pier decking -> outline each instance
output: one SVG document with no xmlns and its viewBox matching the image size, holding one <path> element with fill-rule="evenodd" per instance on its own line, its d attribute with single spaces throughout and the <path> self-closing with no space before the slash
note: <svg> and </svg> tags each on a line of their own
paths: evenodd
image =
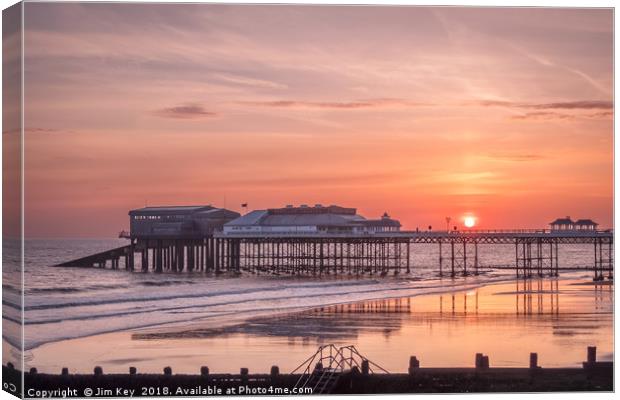
<svg viewBox="0 0 620 400">
<path fill-rule="evenodd" d="M 613 277 L 613 231 L 556 231 L 539 229 L 535 230 L 437 231 L 402 231 L 355 234 L 347 233 L 226 233 L 219 232 L 199 238 L 185 238 L 151 235 L 147 238 L 126 234 L 130 241 L 129 245 L 59 264 L 62 267 L 108 267 L 119 269 L 121 265 L 126 269 L 158 272 L 169 271 L 242 272 L 305 275 L 338 274 L 368 274 L 409 273 L 417 267 L 412 262 L 413 244 L 434 244 L 438 246 L 437 275 L 444 276 L 475 275 L 491 268 L 514 270 L 517 277 L 558 276 L 561 270 L 592 270 L 595 281 Z M 515 250 L 514 265 L 484 266 L 479 263 L 479 245 L 513 245 Z M 562 266 L 559 261 L 561 248 L 576 244 L 588 244 L 593 246 L 593 263 L 579 268 Z"/>
</svg>

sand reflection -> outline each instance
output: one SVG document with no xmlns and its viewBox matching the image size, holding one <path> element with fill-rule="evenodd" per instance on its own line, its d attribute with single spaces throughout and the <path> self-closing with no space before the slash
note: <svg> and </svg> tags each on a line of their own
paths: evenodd
<svg viewBox="0 0 620 400">
<path fill-rule="evenodd" d="M 490 285 L 472 290 L 404 298 L 385 299 L 323 307 L 296 313 L 256 318 L 228 326 L 216 326 L 212 323 L 198 328 L 161 328 L 156 330 L 116 333 L 49 344 L 33 350 L 30 364 L 41 370 L 50 369 L 54 371 L 61 366 L 58 361 L 71 345 L 72 360 L 63 361 L 79 370 L 91 371 L 93 365 L 101 365 L 112 371 L 124 372 L 130 364 L 144 371 L 160 371 L 163 365 L 173 365 L 178 372 L 196 372 L 200 365 L 208 364 L 212 371 L 235 372 L 243 365 L 256 372 L 267 372 L 273 364 L 279 365 L 283 372 L 293 369 L 320 345 L 330 343 L 341 345 L 353 344 L 364 354 L 390 371 L 406 371 L 409 355 L 416 355 L 424 367 L 472 366 L 476 352 L 489 354 L 492 366 L 528 366 L 529 352 L 538 352 L 541 366 L 577 366 L 584 360 L 586 345 L 599 346 L 599 359 L 611 359 L 613 350 L 613 285 L 594 285 L 589 282 L 540 279 Z"/>
</svg>

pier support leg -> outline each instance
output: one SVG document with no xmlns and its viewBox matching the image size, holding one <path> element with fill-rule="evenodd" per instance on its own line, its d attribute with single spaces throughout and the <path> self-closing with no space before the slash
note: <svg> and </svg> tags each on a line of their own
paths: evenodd
<svg viewBox="0 0 620 400">
<path fill-rule="evenodd" d="M 442 277 L 443 275 L 443 255 L 442 246 L 442 242 L 441 240 L 438 242 L 439 246 L 439 276 Z"/>
<path fill-rule="evenodd" d="M 478 253 L 478 244 L 477 240 L 475 241 L 474 242 L 474 274 L 477 275 L 479 274 L 479 270 Z"/>
<path fill-rule="evenodd" d="M 454 240 L 451 240 L 451 277 L 454 277 L 455 275 L 455 245 Z"/>
<path fill-rule="evenodd" d="M 162 245 L 161 240 L 158 240 L 154 249 L 154 264 L 156 272 L 162 272 Z"/>
<path fill-rule="evenodd" d="M 467 243 L 465 239 L 463 242 L 463 273 L 462 271 L 463 276 L 467 276 L 468 275 L 467 268 L 467 247 L 466 245 Z"/>
<path fill-rule="evenodd" d="M 142 251 L 141 267 L 143 272 L 148 272 L 149 265 L 148 254 L 148 243 L 145 243 L 145 247 Z"/>
<path fill-rule="evenodd" d="M 407 240 L 406 245 L 406 271 L 409 275 L 410 271 L 410 242 L 411 241 Z"/>
</svg>

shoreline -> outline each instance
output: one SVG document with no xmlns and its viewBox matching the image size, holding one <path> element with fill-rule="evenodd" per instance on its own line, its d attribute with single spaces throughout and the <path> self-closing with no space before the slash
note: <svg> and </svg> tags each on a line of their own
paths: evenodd
<svg viewBox="0 0 620 400">
<path fill-rule="evenodd" d="M 115 371 L 133 361 L 141 371 L 148 365 L 147 371 L 160 370 L 163 362 L 187 373 L 201 359 L 212 360 L 214 371 L 230 372 L 229 363 L 223 361 L 225 351 L 242 352 L 252 359 L 251 370 L 263 370 L 270 365 L 257 366 L 257 362 L 269 363 L 271 359 L 257 353 L 244 342 L 250 339 L 258 351 L 266 346 L 278 351 L 292 351 L 299 356 L 288 356 L 301 361 L 311 352 L 321 330 L 335 341 L 361 341 L 378 356 L 368 358 L 389 357 L 393 350 L 380 351 L 374 337 L 387 329 L 397 335 L 410 324 L 446 324 L 448 330 L 465 329 L 472 324 L 484 326 L 489 325 L 503 327 L 517 322 L 517 331 L 525 320 L 518 323 L 520 317 L 514 315 L 512 307 L 503 303 L 514 303 L 515 292 L 513 287 L 527 281 L 511 279 L 477 284 L 476 288 L 464 287 L 413 296 L 385 298 L 314 307 L 247 319 L 215 328 L 203 322 L 189 325 L 134 329 L 51 343 L 30 351 L 28 365 L 43 371 L 59 371 L 61 366 L 71 366 L 72 362 L 59 360 L 53 356 L 70 347 L 76 347 L 90 353 L 84 358 L 94 360 L 89 364 L 83 360 L 75 365 L 79 371 L 90 370 L 96 361 Z M 383 302 L 380 308 L 400 300 L 409 299 L 413 305 L 407 313 L 391 313 L 384 318 L 380 312 L 356 319 L 350 324 L 355 330 L 343 338 L 337 339 L 343 332 L 338 322 L 341 317 L 357 317 L 345 310 L 359 304 Z M 455 314 L 450 314 L 448 302 L 442 315 L 436 313 L 434 300 L 442 298 L 446 301 L 457 296 L 458 307 L 467 306 L 467 299 L 473 292 L 480 293 L 481 313 L 469 314 L 460 310 Z M 584 292 L 600 286 L 573 284 L 585 281 L 569 277 L 555 279 L 543 278 L 542 285 L 548 285 L 553 281 L 562 288 L 562 296 L 566 296 L 587 295 L 586 300 L 593 296 Z M 547 307 L 555 301 L 552 297 L 559 297 L 561 291 L 557 289 L 539 292 L 522 290 L 516 297 L 541 296 L 550 298 L 542 306 Z M 570 327 L 563 331 L 558 331 L 556 338 L 569 337 L 581 334 L 578 327 Z M 484 301 L 503 304 L 497 310 L 486 307 Z M 330 309 L 338 309 L 346 313 L 334 318 Z M 561 324 L 564 311 L 559 314 L 549 314 Z M 595 323 L 589 320 L 576 323 L 585 326 Z M 313 323 L 304 325 L 304 318 L 313 318 Z M 541 317 L 541 323 L 548 319 L 547 310 Z M 381 317 L 362 326 L 368 318 Z M 121 350 L 113 351 L 105 350 L 119 345 Z M 292 320 L 296 324 L 294 329 L 287 329 Z M 540 281 L 534 279 L 529 281 L 530 286 Z M 569 288 L 576 293 L 563 294 Z M 468 320 L 468 324 L 459 323 L 459 319 Z M 581 297 L 576 303 L 578 308 L 583 301 Z M 605 285 L 606 290 L 612 291 L 614 287 Z M 93 345 L 99 348 L 98 352 L 92 350 Z M 499 286 L 510 290 L 498 290 Z M 224 362 L 221 367 L 217 367 L 219 362 Z M 152 353 L 161 355 L 153 358 Z M 171 346 L 179 351 L 171 351 Z M 198 360 L 192 364 L 191 359 Z"/>
<path fill-rule="evenodd" d="M 354 304 L 359 302 L 408 297 L 415 297 L 470 290 L 496 284 L 515 282 L 519 280 L 515 277 L 503 276 L 491 277 L 488 281 L 478 282 L 470 282 L 466 287 L 463 279 L 474 278 L 474 274 L 466 277 L 459 276 L 454 278 L 444 277 L 437 277 L 426 279 L 411 277 L 410 282 L 414 284 L 418 282 L 449 282 L 444 286 L 435 286 L 415 288 L 408 287 L 396 288 L 391 289 L 392 291 L 421 290 L 438 288 L 438 290 L 409 295 L 401 295 L 370 297 L 340 302 L 331 302 L 319 305 L 301 306 L 297 307 L 293 306 L 285 311 L 265 310 L 265 317 L 270 315 L 277 316 L 292 313 L 308 311 L 320 307 L 327 307 L 345 304 Z M 194 322 L 190 321 L 159 323 L 132 328 L 123 328 L 103 331 L 82 336 L 76 336 L 41 342 L 31 347 L 26 347 L 24 351 L 33 351 L 45 345 L 73 340 L 89 338 L 111 334 L 144 330 L 153 330 L 168 329 L 178 326 L 182 329 L 190 326 L 203 324 L 205 321 Z M 363 279 L 339 276 L 330 276 L 329 281 L 356 282 L 385 280 L 385 277 L 361 277 Z M 327 282 L 322 278 L 318 279 L 305 277 L 300 278 L 289 275 L 286 279 L 308 283 Z M 563 276 L 550 279 L 571 280 L 576 278 L 568 276 Z M 211 317 L 202 317 L 205 319 L 222 317 L 226 315 L 215 315 Z M 16 349 L 11 343 L 3 339 L 6 344 Z M 263 277 L 278 279 L 282 277 L 266 276 Z M 229 276 L 225 279 L 236 279 L 237 277 Z M 240 320 L 252 318 L 241 316 Z M 205 296 L 192 296 L 198 298 L 202 298 Z M 253 278 L 253 276 L 246 276 L 246 278 Z M 480 278 L 485 276 L 481 273 Z"/>
</svg>

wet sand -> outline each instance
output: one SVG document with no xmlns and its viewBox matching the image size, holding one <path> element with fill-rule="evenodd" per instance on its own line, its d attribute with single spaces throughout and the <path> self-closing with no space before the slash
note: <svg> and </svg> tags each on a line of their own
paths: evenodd
<svg viewBox="0 0 620 400">
<path fill-rule="evenodd" d="M 489 354 L 491 366 L 504 367 L 527 367 L 530 351 L 539 353 L 539 364 L 544 367 L 578 367 L 586 356 L 586 346 L 598 346 L 599 360 L 612 360 L 613 352 L 613 285 L 586 284 L 584 280 L 536 280 L 494 284 L 472 290 L 333 306 L 265 318 L 261 317 L 223 327 L 217 326 L 163 327 L 106 334 L 46 344 L 27 353 L 26 368 L 35 367 L 41 372 L 58 373 L 64 366 L 72 372 L 90 373 L 97 364 L 109 373 L 126 373 L 130 365 L 142 372 L 160 373 L 165 366 L 171 366 L 176 373 L 198 373 L 201 365 L 207 365 L 213 373 L 233 373 L 246 366 L 253 373 L 268 373 L 272 365 L 278 365 L 282 373 L 288 373 L 313 353 L 320 344 L 355 345 L 362 354 L 391 372 L 406 372 L 411 354 L 417 356 L 423 367 L 473 367 L 475 352 Z"/>
</svg>

